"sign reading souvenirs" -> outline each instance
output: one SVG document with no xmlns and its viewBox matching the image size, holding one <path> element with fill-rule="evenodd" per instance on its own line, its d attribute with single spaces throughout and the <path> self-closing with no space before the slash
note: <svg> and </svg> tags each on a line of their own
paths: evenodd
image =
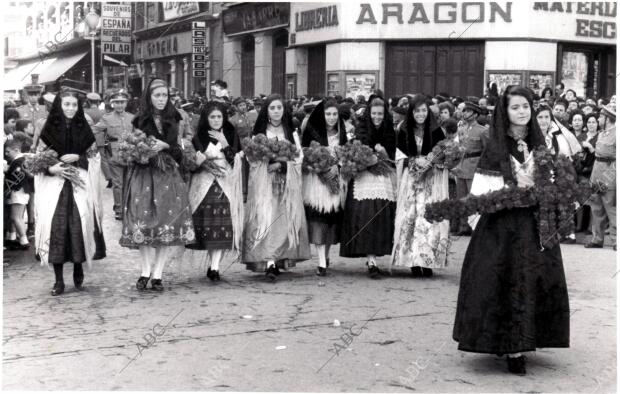
<svg viewBox="0 0 620 394">
<path fill-rule="evenodd" d="M 290 3 L 247 3 L 236 6 L 232 6 L 228 9 L 223 11 L 223 27 L 224 33 L 228 35 L 259 30 L 281 26 L 286 26 L 289 24 L 290 10 Z"/>
<path fill-rule="evenodd" d="M 331 5 L 333 6 L 323 7 L 306 11 L 296 12 L 295 15 L 295 31 L 298 32 L 307 30 L 325 28 L 323 27 L 337 26 L 338 24 L 337 5 Z"/>
<path fill-rule="evenodd" d="M 207 37 L 206 22 L 202 21 L 192 22 L 192 61 L 193 77 L 198 77 L 205 78 L 207 74 L 207 70 L 210 66 L 207 42 Z"/>
<path fill-rule="evenodd" d="M 198 2 L 163 2 L 164 21 L 167 21 L 199 12 L 199 6 Z"/>
<path fill-rule="evenodd" d="M 395 21 L 399 24 L 414 24 L 418 23 L 429 24 L 431 20 L 435 23 L 454 23 L 458 22 L 469 23 L 477 23 L 494 22 L 500 18 L 505 22 L 512 22 L 511 12 L 512 8 L 512 2 L 506 2 L 503 6 L 495 2 L 486 3 L 482 2 L 465 2 L 461 3 L 451 2 L 438 2 L 436 3 L 414 3 L 411 12 L 404 15 L 402 3 L 364 3 L 360 4 L 360 12 L 356 24 L 387 24 L 391 21 Z"/>
<path fill-rule="evenodd" d="M 584 16 L 576 18 L 576 30 L 575 35 L 579 37 L 586 37 L 616 39 L 616 24 L 615 20 L 617 12 L 617 2 L 579 2 L 575 3 L 567 2 L 566 3 L 560 2 L 535 2 L 533 6 L 533 10 L 538 11 L 542 11 L 566 13 L 573 13 L 577 15 Z M 597 15 L 600 17 L 608 17 L 610 20 L 588 19 L 584 19 L 590 15 Z"/>
<path fill-rule="evenodd" d="M 115 58 L 129 65 L 131 52 L 131 36 L 132 32 L 131 23 L 131 5 L 120 5 L 102 4 L 101 35 L 101 51 L 102 55 L 106 54 L 113 55 L 125 55 L 121 57 L 117 56 Z"/>
</svg>

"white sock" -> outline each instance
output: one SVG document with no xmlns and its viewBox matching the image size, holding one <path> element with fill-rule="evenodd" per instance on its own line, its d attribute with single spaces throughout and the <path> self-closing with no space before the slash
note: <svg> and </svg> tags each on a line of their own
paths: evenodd
<svg viewBox="0 0 620 394">
<path fill-rule="evenodd" d="M 369 266 L 376 266 L 376 255 L 367 255 L 368 260 L 369 264 Z"/>
<path fill-rule="evenodd" d="M 318 256 L 319 263 L 319 267 L 326 268 L 327 266 L 326 258 L 326 254 L 325 249 L 326 251 L 326 246 L 324 245 L 316 245 L 316 248 Z"/>
<path fill-rule="evenodd" d="M 568 238 L 572 239 L 576 239 L 576 237 L 574 233 L 573 233 L 569 235 L 568 234 Z"/>
<path fill-rule="evenodd" d="M 146 277 L 150 277 L 151 273 L 151 267 L 154 262 L 155 258 L 155 254 L 156 250 L 154 248 L 147 246 L 143 247 L 140 247 L 140 253 L 142 258 L 141 261 L 141 270 L 142 268 L 141 276 Z"/>
<path fill-rule="evenodd" d="M 9 232 L 7 236 L 7 240 L 9 240 L 13 241 L 17 239 L 16 232 Z"/>
<path fill-rule="evenodd" d="M 274 266 L 275 266 L 275 261 L 273 260 L 268 260 L 267 263 L 267 268 Z"/>
<path fill-rule="evenodd" d="M 217 271 L 219 270 L 219 265 L 222 259 L 223 255 L 223 250 L 220 249 L 209 251 L 210 267 L 212 270 Z"/>
<path fill-rule="evenodd" d="M 24 235 L 20 237 L 20 242 L 19 240 L 20 245 L 28 245 L 29 243 L 28 237 L 25 235 Z"/>
<path fill-rule="evenodd" d="M 168 247 L 160 247 L 156 249 L 156 257 L 154 266 L 153 271 L 153 279 L 161 279 L 163 274 L 163 270 L 165 265 L 167 261 L 168 251 Z"/>
<path fill-rule="evenodd" d="M 508 354 L 507 356 L 510 358 L 517 358 L 522 356 L 522 354 L 520 353 L 516 353 L 512 354 Z"/>
</svg>

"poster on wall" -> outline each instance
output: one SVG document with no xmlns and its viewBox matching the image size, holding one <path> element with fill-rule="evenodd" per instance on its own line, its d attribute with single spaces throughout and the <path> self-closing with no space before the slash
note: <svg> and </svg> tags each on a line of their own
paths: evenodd
<svg viewBox="0 0 620 394">
<path fill-rule="evenodd" d="M 588 60 L 586 54 L 582 52 L 563 52 L 562 61 L 561 81 L 565 84 L 565 90 L 570 89 L 574 90 L 577 96 L 584 97 L 586 92 L 587 77 L 588 69 Z"/>
<path fill-rule="evenodd" d="M 498 91 L 500 95 L 505 90 L 507 86 L 516 85 L 523 86 L 523 77 L 521 72 L 515 72 L 505 71 L 501 72 L 489 71 L 488 76 L 487 83 L 489 87 L 494 82 L 497 86 Z"/>
<path fill-rule="evenodd" d="M 357 73 L 355 74 L 346 74 L 346 97 L 350 97 L 356 99 L 358 95 L 363 95 L 367 101 L 372 92 L 376 87 L 376 74 L 372 73 Z"/>
<path fill-rule="evenodd" d="M 529 73 L 529 86 L 536 94 L 540 95 L 543 89 L 547 87 L 554 88 L 554 79 L 552 73 L 534 73 Z"/>
</svg>

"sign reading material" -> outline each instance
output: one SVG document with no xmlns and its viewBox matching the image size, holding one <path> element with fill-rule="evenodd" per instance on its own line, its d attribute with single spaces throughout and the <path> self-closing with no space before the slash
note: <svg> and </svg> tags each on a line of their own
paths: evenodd
<svg viewBox="0 0 620 394">
<path fill-rule="evenodd" d="M 120 5 L 102 4 L 101 35 L 101 54 L 124 55 L 128 56 L 124 63 L 129 64 L 129 57 L 131 54 L 131 37 L 132 33 L 131 24 L 131 5 Z"/>
<path fill-rule="evenodd" d="M 210 66 L 209 50 L 207 40 L 207 33 L 206 22 L 202 21 L 192 22 L 192 61 L 193 77 L 200 77 L 205 78 L 207 75 L 207 70 Z"/>
</svg>

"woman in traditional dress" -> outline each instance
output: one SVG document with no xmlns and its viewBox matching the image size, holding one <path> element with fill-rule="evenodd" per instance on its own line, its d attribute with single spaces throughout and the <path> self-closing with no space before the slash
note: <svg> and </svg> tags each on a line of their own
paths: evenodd
<svg viewBox="0 0 620 394">
<path fill-rule="evenodd" d="M 233 250 L 239 251 L 242 238 L 243 224 L 242 159 L 239 153 L 241 148 L 239 138 L 234 127 L 228 120 L 227 111 L 223 104 L 213 101 L 207 104 L 201 113 L 193 144 L 196 151 L 196 162 L 200 167 L 192 174 L 189 191 L 189 200 L 191 208 L 196 239 L 196 243 L 187 247 L 192 249 L 206 250 L 207 270 L 207 277 L 213 281 L 220 281 L 219 265 L 225 255 Z M 220 174 L 215 174 L 200 166 L 206 160 L 211 160 L 221 168 Z"/>
<path fill-rule="evenodd" d="M 525 357 L 520 353 L 546 347 L 569 347 L 569 304 L 560 246 L 541 250 L 534 207 L 506 209 L 482 215 L 477 223 L 467 250 L 462 269 L 453 337 L 459 344 L 459 350 L 508 356 L 508 368 L 511 373 L 525 374 Z M 488 147 L 483 153 L 473 180 L 471 194 L 478 195 L 500 189 L 509 181 L 520 187 L 533 185 L 534 159 L 532 151 L 546 142 L 533 115 L 532 96 L 528 89 L 520 87 L 511 87 L 504 92 L 495 108 Z"/>
<path fill-rule="evenodd" d="M 337 179 L 341 187 L 339 193 L 332 194 L 328 188 L 319 178 L 318 174 L 308 173 L 303 175 L 303 194 L 306 216 L 308 224 L 309 238 L 310 243 L 315 245 L 317 251 L 319 262 L 316 273 L 319 276 L 326 276 L 326 270 L 329 265 L 329 252 L 331 245 L 340 243 L 340 223 L 342 219 L 344 184 L 341 183 L 337 164 L 330 169 L 329 176 Z M 335 147 L 343 145 L 347 142 L 347 131 L 343 120 L 339 115 L 338 104 L 333 100 L 328 100 L 320 103 L 316 106 L 309 118 L 307 127 L 302 136 L 302 147 L 308 147 L 314 141 L 330 148 L 331 154 L 335 156 Z"/>
<path fill-rule="evenodd" d="M 366 257 L 369 276 L 373 279 L 380 279 L 381 272 L 377 265 L 376 257 L 390 254 L 392 250 L 394 229 L 394 220 L 396 208 L 396 179 L 395 172 L 385 175 L 375 175 L 365 171 L 349 182 L 342 223 L 340 257 Z M 372 95 L 369 99 L 369 104 L 355 132 L 355 138 L 379 152 L 384 152 L 390 159 L 394 160 L 396 148 L 396 137 L 393 124 L 387 103 L 380 97 Z"/>
<path fill-rule="evenodd" d="M 280 273 L 279 268 L 285 269 L 296 265 L 296 261 L 310 259 L 307 226 L 303 206 L 301 164 L 303 159 L 299 134 L 293 129 L 291 110 L 285 106 L 283 98 L 277 94 L 272 94 L 267 98 L 262 106 L 253 130 L 253 136 L 264 134 L 269 139 L 287 140 L 298 148 L 298 158 L 286 162 L 264 163 L 250 163 L 249 181 L 246 211 L 242 260 L 247 269 L 257 272 L 265 272 L 267 277 L 273 281 Z M 285 182 L 281 187 L 274 187 L 274 181 L 281 179 Z"/>
<path fill-rule="evenodd" d="M 411 164 L 423 167 L 429 164 L 427 157 L 435 145 L 445 138 L 443 131 L 435 122 L 435 118 L 429 110 L 425 95 L 416 95 L 410 101 L 406 121 L 398 135 L 397 151 L 396 158 L 399 183 L 399 187 L 392 259 L 392 265 L 410 267 L 413 277 L 432 276 L 432 269 L 445 267 L 447 263 L 449 244 L 449 222 L 430 223 L 424 218 L 425 204 L 449 198 L 448 182 L 449 178 L 448 169 L 438 169 L 434 167 L 429 170 L 418 179 L 410 172 Z"/>
<path fill-rule="evenodd" d="M 53 265 L 56 279 L 51 295 L 56 296 L 62 294 L 65 288 L 63 274 L 64 263 L 74 263 L 73 279 L 76 289 L 81 290 L 84 278 L 83 263 L 91 264 L 93 260 L 105 258 L 105 245 L 102 232 L 101 177 L 100 157 L 96 152 L 95 137 L 85 118 L 82 103 L 76 92 L 66 91 L 56 96 L 51 109 L 41 133 L 37 153 L 50 149 L 58 154 L 60 162 L 48 168 L 47 174 L 36 174 L 35 179 L 35 192 L 36 227 L 35 236 L 36 252 L 40 257 L 42 265 Z"/>
<path fill-rule="evenodd" d="M 146 165 L 131 164 L 127 170 L 123 196 L 123 214 L 122 233 L 120 241 L 121 246 L 140 250 L 142 272 L 135 286 L 140 292 L 146 289 L 150 279 L 152 290 L 163 291 L 162 277 L 165 264 L 172 259 L 180 256 L 186 244 L 192 243 L 195 239 L 188 197 L 188 188 L 181 176 L 178 163 L 182 160 L 183 153 L 179 141 L 179 123 L 181 116 L 171 103 L 167 84 L 161 79 L 156 78 L 151 80 L 144 92 L 141 110 L 132 122 L 135 128 L 156 139 L 155 149 L 159 154 Z"/>
<path fill-rule="evenodd" d="M 536 120 L 544 137 L 547 147 L 553 152 L 556 157 L 561 154 L 566 156 L 572 159 L 574 155 L 582 152 L 581 144 L 573 133 L 564 126 L 561 122 L 554 118 L 551 109 L 546 106 L 542 106 L 537 109 L 535 115 Z M 576 244 L 576 237 L 574 232 L 562 240 L 563 243 L 572 244 Z"/>
</svg>

